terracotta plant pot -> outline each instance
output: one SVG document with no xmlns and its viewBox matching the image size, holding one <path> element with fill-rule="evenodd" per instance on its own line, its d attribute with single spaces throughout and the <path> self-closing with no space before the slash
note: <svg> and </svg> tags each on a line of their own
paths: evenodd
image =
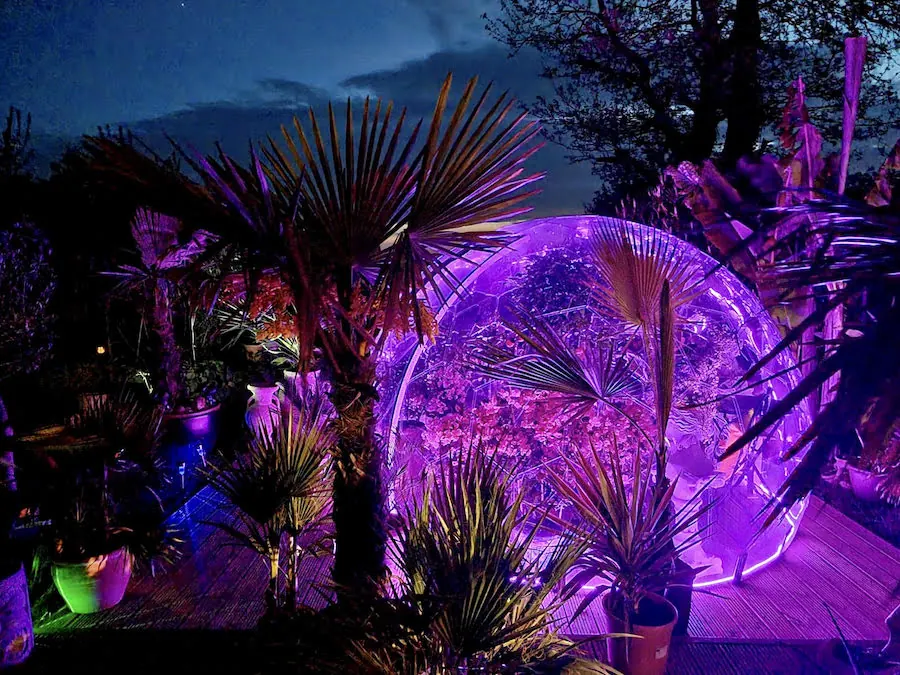
<svg viewBox="0 0 900 675">
<path fill-rule="evenodd" d="M 885 479 L 885 475 L 859 468 L 848 464 L 847 467 L 849 472 L 851 488 L 857 499 L 866 502 L 875 502 L 880 501 L 881 497 L 877 489 Z"/>
<path fill-rule="evenodd" d="M 76 614 L 90 614 L 115 606 L 122 600 L 131 577 L 132 567 L 132 559 L 130 554 L 123 548 L 104 555 L 93 557 L 84 562 L 70 563 L 52 563 L 52 578 L 57 589 L 71 611 Z"/>
<path fill-rule="evenodd" d="M 0 670 L 21 664 L 29 657 L 34 645 L 33 625 L 28 595 L 28 586 L 24 570 L 21 566 L 18 571 L 0 581 Z"/>
<path fill-rule="evenodd" d="M 624 618 L 613 611 L 612 602 L 615 597 L 612 593 L 607 593 L 603 596 L 602 603 L 608 633 L 630 633 L 641 638 L 615 638 L 607 641 L 608 660 L 610 665 L 627 675 L 664 675 L 666 668 L 674 628 L 678 618 L 678 612 L 673 604 L 658 594 L 647 594 L 640 604 L 637 617 L 627 629 Z"/>
</svg>

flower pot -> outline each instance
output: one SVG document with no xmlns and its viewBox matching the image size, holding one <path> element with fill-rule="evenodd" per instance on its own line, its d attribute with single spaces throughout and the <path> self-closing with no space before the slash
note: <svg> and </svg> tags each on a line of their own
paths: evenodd
<svg viewBox="0 0 900 675">
<path fill-rule="evenodd" d="M 847 467 L 849 472 L 850 482 L 853 494 L 860 500 L 866 502 L 876 502 L 882 499 L 877 489 L 885 479 L 885 475 L 853 466 L 848 464 Z"/>
<path fill-rule="evenodd" d="M 113 607 L 122 600 L 130 580 L 132 568 L 132 558 L 125 548 L 120 548 L 108 554 L 93 557 L 83 562 L 70 563 L 54 562 L 51 571 L 55 586 L 71 611 L 76 614 L 89 614 Z"/>
<path fill-rule="evenodd" d="M 251 392 L 251 397 L 248 402 L 245 420 L 251 431 L 258 435 L 269 435 L 280 415 L 281 405 L 278 395 L 280 389 L 278 385 L 247 385 L 247 389 Z"/>
<path fill-rule="evenodd" d="M 216 405 L 196 412 L 180 413 L 170 413 L 165 416 L 164 424 L 165 431 L 160 452 L 167 470 L 177 478 L 173 487 L 177 492 L 170 496 L 176 501 L 182 500 L 185 493 L 192 493 L 199 484 L 199 476 L 198 469 L 206 465 L 206 458 L 215 446 L 218 436 L 221 405 Z M 176 500 L 175 495 L 181 495 Z"/>
<path fill-rule="evenodd" d="M 611 633 L 630 633 L 641 638 L 614 638 L 607 641 L 608 660 L 610 665 L 627 675 L 664 675 L 668 659 L 673 631 L 678 619 L 678 612 L 673 604 L 658 594 L 649 593 L 641 600 L 637 617 L 627 629 L 624 618 L 615 613 L 612 606 L 615 595 L 609 592 L 603 596 L 602 604 L 606 621 L 607 631 Z"/>
<path fill-rule="evenodd" d="M 16 572 L 0 581 L 0 670 L 21 664 L 28 658 L 34 646 L 33 626 L 29 601 L 27 581 L 24 570 L 21 566 Z"/>
<path fill-rule="evenodd" d="M 677 610 L 678 618 L 673 631 L 674 636 L 687 636 L 689 620 L 692 602 L 693 582 L 700 570 L 696 570 L 679 558 L 675 562 L 675 566 L 672 583 L 665 590 L 664 595 L 665 599 L 672 603 Z"/>
</svg>

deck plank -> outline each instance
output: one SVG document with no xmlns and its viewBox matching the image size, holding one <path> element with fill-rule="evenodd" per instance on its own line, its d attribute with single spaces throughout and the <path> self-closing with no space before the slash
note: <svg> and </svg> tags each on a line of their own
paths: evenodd
<svg viewBox="0 0 900 675">
<path fill-rule="evenodd" d="M 714 595 L 695 592 L 688 633 L 694 638 L 728 641 L 818 640 L 835 636 L 835 630 L 823 603 L 827 602 L 850 639 L 882 640 L 887 633 L 882 620 L 900 600 L 891 596 L 892 584 L 900 575 L 900 552 L 815 498 L 801 524 L 800 533 L 781 559 L 745 579 L 740 585 L 724 584 L 709 589 Z M 255 551 L 229 546 L 229 535 L 203 522 L 216 514 L 231 520 L 235 515 L 224 508 L 222 499 L 210 491 L 198 493 L 180 517 L 189 535 L 190 546 L 170 574 L 156 576 L 138 575 L 123 604 L 104 613 L 86 616 L 65 615 L 38 628 L 40 634 L 149 628 L 161 630 L 218 629 L 252 629 L 263 614 L 267 568 Z M 323 606 L 322 590 L 327 588 L 331 559 L 330 555 L 302 559 L 300 602 L 316 608 Z M 570 625 L 567 620 L 581 598 L 571 599 L 558 616 L 560 631 L 577 639 L 603 632 L 599 601 Z M 713 647 L 692 654 L 701 673 L 706 661 L 728 663 Z"/>
</svg>

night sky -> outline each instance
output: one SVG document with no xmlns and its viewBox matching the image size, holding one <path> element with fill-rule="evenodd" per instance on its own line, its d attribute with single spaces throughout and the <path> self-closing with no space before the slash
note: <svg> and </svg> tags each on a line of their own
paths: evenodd
<svg viewBox="0 0 900 675">
<path fill-rule="evenodd" d="M 164 132 L 207 151 L 219 139 L 229 152 L 243 153 L 249 139 L 259 139 L 311 105 L 318 111 L 329 101 L 371 95 L 392 99 L 417 116 L 429 115 L 438 88 L 447 71 L 453 72 L 461 88 L 462 80 L 476 74 L 527 101 L 550 88 L 539 76 L 539 60 L 532 54 L 521 55 L 514 61 L 485 33 L 481 13 L 496 11 L 495 0 L 97 0 L 0 0 L 0 108 L 13 105 L 31 113 L 40 163 L 46 164 L 65 144 L 102 124 L 129 126 L 154 145 L 162 146 Z M 597 186 L 587 166 L 569 167 L 560 148 L 547 146 L 537 157 L 533 167 L 551 173 L 537 206 L 539 213 L 579 213 Z"/>
</svg>

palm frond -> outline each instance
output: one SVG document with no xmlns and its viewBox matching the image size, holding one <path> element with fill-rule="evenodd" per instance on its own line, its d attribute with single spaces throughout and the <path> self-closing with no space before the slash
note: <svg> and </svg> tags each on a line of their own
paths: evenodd
<svg viewBox="0 0 900 675">
<path fill-rule="evenodd" d="M 524 389 L 546 391 L 558 394 L 562 405 L 573 407 L 577 413 L 599 402 L 614 405 L 616 401 L 635 392 L 637 387 L 629 359 L 610 344 L 585 345 L 580 351 L 570 347 L 543 317 L 529 315 L 523 308 L 509 308 L 514 320 L 503 320 L 502 324 L 530 351 L 524 354 L 517 354 L 515 350 L 491 344 L 473 344 L 471 367 L 479 374 Z"/>
<path fill-rule="evenodd" d="M 495 460 L 484 456 L 477 444 L 455 462 L 443 461 L 439 474 L 429 480 L 422 503 L 405 517 L 397 544 L 397 561 L 406 578 L 406 592 L 412 597 L 432 600 L 435 609 L 430 626 L 448 665 L 467 662 L 483 664 L 526 661 L 534 657 L 551 658 L 567 651 L 569 644 L 553 634 L 551 613 L 566 599 L 550 596 L 580 552 L 566 537 L 537 556 L 533 550 L 543 519 L 531 520 L 523 507 L 523 493 L 511 493 L 510 473 Z"/>
<path fill-rule="evenodd" d="M 243 541 L 269 541 L 269 535 L 259 536 L 260 528 L 279 534 L 288 528 L 295 533 L 318 524 L 318 519 L 327 507 L 329 491 L 326 472 L 334 439 L 329 429 L 323 401 L 309 398 L 309 404 L 296 414 L 286 414 L 270 426 L 255 430 L 247 451 L 238 455 L 234 461 L 223 460 L 213 463 L 207 473 L 208 482 L 235 506 L 245 520 Z"/>
<path fill-rule="evenodd" d="M 538 147 L 530 147 L 538 133 L 538 126 L 521 115 L 507 121 L 513 102 L 503 95 L 489 106 L 490 86 L 476 100 L 474 79 L 467 84 L 455 109 L 446 122 L 452 78 L 448 76 L 441 90 L 423 145 L 418 143 L 421 121 L 407 131 L 405 109 L 394 119 L 392 105 L 364 100 L 357 137 L 353 106 L 348 99 L 342 135 L 333 109 L 329 107 L 326 133 L 311 110 L 308 130 L 295 118 L 292 132 L 283 127 L 283 145 L 270 139 L 265 151 L 268 175 L 282 192 L 295 185 L 302 189 L 304 218 L 313 225 L 322 256 L 340 269 L 353 269 L 360 273 L 374 269 L 370 302 L 383 314 L 385 327 L 412 324 L 420 335 L 427 333 L 429 312 L 423 289 L 442 297 L 447 287 L 454 288 L 459 284 L 447 268 L 449 263 L 470 253 L 493 250 L 511 241 L 504 232 L 478 230 L 475 225 L 511 218 L 528 210 L 519 205 L 535 192 L 523 190 L 541 176 L 522 176 L 522 165 Z"/>
<path fill-rule="evenodd" d="M 634 225 L 625 221 L 603 218 L 593 229 L 591 235 L 591 256 L 599 278 L 589 279 L 589 286 L 597 303 L 610 314 L 633 326 L 644 329 L 655 323 L 660 311 L 660 299 L 664 283 L 669 283 L 670 303 L 673 311 L 690 301 L 699 291 L 698 269 L 689 256 L 680 252 L 670 237 L 656 230 L 643 236 Z"/>
</svg>

